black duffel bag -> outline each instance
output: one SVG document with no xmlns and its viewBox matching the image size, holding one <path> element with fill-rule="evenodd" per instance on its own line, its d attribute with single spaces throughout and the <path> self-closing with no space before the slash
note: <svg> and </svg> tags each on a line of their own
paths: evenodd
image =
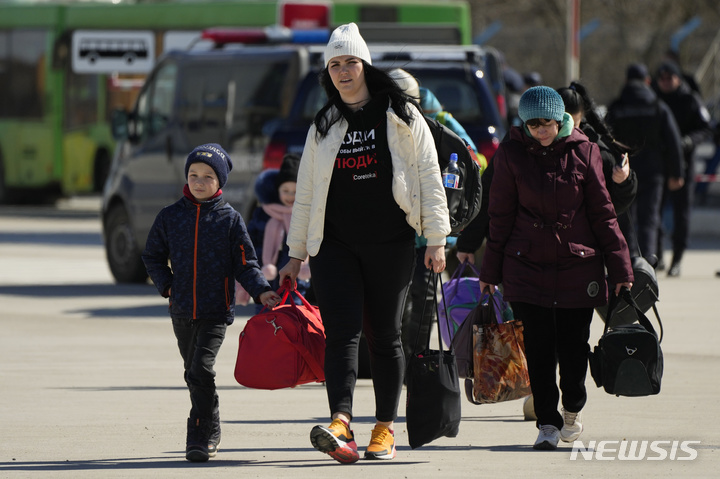
<svg viewBox="0 0 720 479">
<path fill-rule="evenodd" d="M 659 318 L 660 333 L 659 337 L 648 319 L 635 302 L 629 289 L 623 288 L 620 298 L 613 294 L 610 301 L 608 320 L 605 325 L 604 332 L 597 345 L 589 354 L 590 372 L 598 387 L 603 387 L 607 393 L 619 396 L 644 396 L 658 394 L 660 390 L 663 371 L 663 355 L 660 347 L 663 331 Z M 615 310 L 621 299 L 629 304 L 639 323 L 615 325 Z"/>
<path fill-rule="evenodd" d="M 639 309 L 644 313 L 648 312 L 652 308 L 659 322 L 659 315 L 655 304 L 659 299 L 659 288 L 655 270 L 645 258 L 641 256 L 634 256 L 631 260 L 634 277 L 633 285 L 631 289 L 631 294 Z M 614 315 L 614 325 L 627 324 L 632 324 L 637 320 L 637 316 L 634 310 L 627 301 L 621 298 L 619 304 L 615 307 Z M 607 321 L 608 309 L 608 305 L 596 308 L 596 311 L 603 321 Z M 614 291 L 615 285 L 609 284 L 608 287 L 610 291 Z"/>
</svg>

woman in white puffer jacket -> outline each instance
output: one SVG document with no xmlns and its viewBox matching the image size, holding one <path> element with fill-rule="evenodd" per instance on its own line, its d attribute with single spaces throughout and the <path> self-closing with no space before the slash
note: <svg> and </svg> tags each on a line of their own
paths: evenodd
<svg viewBox="0 0 720 479">
<path fill-rule="evenodd" d="M 444 243 L 450 231 L 449 217 L 432 135 L 416 103 L 403 92 L 388 74 L 372 66 L 369 51 L 354 23 L 336 28 L 325 51 L 325 67 L 320 80 L 330 100 L 316 116 L 307 138 L 299 169 L 296 195 L 288 238 L 290 261 L 280 272 L 280 280 L 297 278 L 302 258 L 309 254 L 315 294 L 326 331 L 325 376 L 332 423 L 328 426 L 315 426 L 310 434 L 313 446 L 342 463 L 354 463 L 359 457 L 351 428 L 353 392 L 357 375 L 359 338 L 364 331 L 368 344 L 375 397 L 376 424 L 365 452 L 366 459 L 391 459 L 395 456 L 394 425 L 402 389 L 405 363 L 401 339 L 402 312 L 415 261 L 414 233 L 429 239 L 423 264 L 439 273 L 445 269 Z"/>
</svg>

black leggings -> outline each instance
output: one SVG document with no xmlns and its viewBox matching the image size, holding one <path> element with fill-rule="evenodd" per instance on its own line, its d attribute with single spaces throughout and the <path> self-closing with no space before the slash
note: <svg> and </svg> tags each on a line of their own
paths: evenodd
<svg viewBox="0 0 720 479">
<path fill-rule="evenodd" d="M 558 404 L 560 397 L 556 380 L 556 370 L 559 364 L 560 388 L 562 395 L 562 405 L 568 412 L 579 412 L 584 407 L 587 397 L 585 385 L 588 361 L 590 325 L 593 313 L 593 308 L 577 308 L 571 309 L 542 307 L 537 305 L 519 302 L 511 302 L 514 316 L 523 321 L 525 350 L 527 358 L 529 375 L 538 425 L 553 425 L 561 429 L 563 425 L 563 419 L 558 410 Z"/>
<path fill-rule="evenodd" d="M 358 347 L 361 331 L 365 333 L 369 350 L 371 372 L 375 395 L 375 414 L 378 421 L 386 422 L 395 421 L 402 389 L 405 364 L 401 338 L 401 324 L 403 308 L 414 266 L 414 241 L 383 244 L 362 244 L 348 245 L 325 238 L 317 255 L 310 258 L 313 285 L 326 333 L 326 346 L 325 365 L 326 385 L 331 415 L 340 412 L 352 415 L 353 395 L 358 373 Z"/>
</svg>

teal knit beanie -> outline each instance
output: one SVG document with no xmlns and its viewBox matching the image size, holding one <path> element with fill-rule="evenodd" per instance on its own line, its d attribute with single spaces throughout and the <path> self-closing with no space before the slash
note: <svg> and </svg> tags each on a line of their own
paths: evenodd
<svg viewBox="0 0 720 479">
<path fill-rule="evenodd" d="M 518 114 L 523 122 L 534 119 L 546 119 L 562 121 L 565 110 L 563 100 L 556 90 L 546 86 L 537 86 L 528 89 L 520 98 Z"/>
</svg>

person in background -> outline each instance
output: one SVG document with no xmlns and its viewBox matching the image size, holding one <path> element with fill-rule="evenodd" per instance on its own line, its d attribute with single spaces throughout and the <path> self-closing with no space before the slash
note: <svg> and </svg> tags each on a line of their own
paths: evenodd
<svg viewBox="0 0 720 479">
<path fill-rule="evenodd" d="M 702 93 L 693 73 L 682 68 L 682 64 L 680 60 L 680 54 L 678 50 L 672 48 L 668 48 L 665 53 L 663 63 L 668 62 L 674 63 L 678 68 L 681 73 L 682 80 L 690 89 L 700 97 L 702 97 Z M 655 80 L 653 82 L 653 88 L 657 90 L 657 84 Z"/>
<path fill-rule="evenodd" d="M 416 234 L 428 238 L 423 266 L 441 274 L 445 267 L 444 239 L 450 232 L 449 216 L 432 134 L 416 104 L 386 72 L 372 66 L 370 52 L 355 23 L 335 28 L 325 49 L 325 68 L 319 76 L 328 100 L 316 115 L 308 133 L 299 169 L 296 197 L 287 241 L 291 259 L 279 272 L 280 280 L 297 278 L 302 260 L 309 254 L 314 291 L 326 331 L 325 376 L 331 420 L 330 426 L 316 425 L 310 432 L 311 443 L 318 450 L 345 464 L 357 461 L 359 456 L 352 427 L 354 389 L 358 373 L 358 346 L 361 333 L 366 335 L 375 397 L 375 426 L 364 455 L 366 459 L 390 460 L 396 456 L 394 426 L 403 385 L 405 362 L 401 339 L 402 312 L 413 272 Z"/>
<path fill-rule="evenodd" d="M 422 113 L 426 116 L 437 121 L 448 128 L 464 140 L 472 149 L 474 153 L 478 150 L 463 126 L 455 119 L 451 113 L 443 109 L 442 105 L 432 91 L 424 87 L 420 87 L 418 82 L 413 76 L 403 69 L 393 69 L 388 72 L 391 77 L 406 94 L 419 103 Z M 485 160 L 483 155 L 475 154 L 483 158 L 477 160 L 483 169 L 487 165 L 487 160 Z"/>
<path fill-rule="evenodd" d="M 412 355 L 416 344 L 424 345 L 436 319 L 436 311 L 433 304 L 434 292 L 427 287 L 431 272 L 423 266 L 423 260 L 426 249 L 427 242 L 426 238 L 416 235 L 415 239 L 416 247 L 416 263 L 408 298 L 406 302 L 403 317 L 402 338 L 406 359 Z M 475 151 L 475 145 L 461 124 L 453 117 L 451 113 L 443 110 L 442 106 L 434 94 L 428 89 L 420 86 L 415 78 L 403 69 L 393 69 L 389 73 L 401 89 L 407 93 L 411 98 L 419 99 L 421 110 L 426 117 L 436 120 L 458 135 Z M 455 244 L 456 237 L 447 237 L 446 242 L 446 256 Z M 476 154 L 482 171 L 487 165 L 484 155 Z"/>
<path fill-rule="evenodd" d="M 694 160 L 694 151 L 699 144 L 712 138 L 712 131 L 709 114 L 698 94 L 694 92 L 683 80 L 683 73 L 675 62 L 665 61 L 657 70 L 656 81 L 658 98 L 667 104 L 673 114 L 681 135 L 685 174 L 683 186 L 676 190 L 664 189 L 662 205 L 668 198 L 672 206 L 673 214 L 672 248 L 673 254 L 671 263 L 667 273 L 670 278 L 680 276 L 681 261 L 688 244 L 690 219 L 695 171 Z M 663 232 L 661 223 L 658 229 L 658 252 L 659 264 L 663 266 Z"/>
<path fill-rule="evenodd" d="M 630 64 L 626 71 L 626 82 L 619 97 L 610 104 L 605 120 L 616 138 L 635 152 L 630 161 L 637 176 L 638 186 L 636 197 L 629 211 L 637 238 L 638 251 L 651 265 L 656 266 L 658 261 L 657 240 L 663 189 L 665 182 L 671 191 L 681 188 L 684 183 L 682 154 L 680 133 L 671 111 L 665 103 L 659 99 L 650 87 L 650 77 L 644 64 Z"/>
<path fill-rule="evenodd" d="M 424 87 L 418 87 L 420 98 L 420 105 L 424 114 L 429 117 L 436 120 L 440 123 L 447 127 L 468 143 L 474 152 L 478 151 L 475 144 L 459 121 L 455 119 L 451 113 L 443 109 L 443 106 L 432 91 Z M 480 160 L 481 168 L 487 167 L 487 161 Z"/>
<path fill-rule="evenodd" d="M 263 171 L 255 182 L 255 192 L 259 203 L 247 225 L 248 233 L 255 247 L 263 274 L 274 290 L 279 290 L 278 270 L 284 266 L 289 259 L 286 239 L 295 198 L 296 186 L 300 157 L 294 154 L 285 154 L 280 169 L 271 169 Z M 307 296 L 310 285 L 310 272 L 308 262 L 304 260 L 295 288 L 302 296 Z M 236 286 L 236 304 L 248 305 L 250 296 L 238 282 Z M 256 304 L 256 313 L 262 309 L 262 304 Z M 302 302 L 299 298 L 294 298 L 296 303 Z"/>
<path fill-rule="evenodd" d="M 184 188 L 182 198 L 159 213 L 149 233 L 142 258 L 149 275 L 162 297 L 169 298 L 169 308 L 173 329 L 184 365 L 184 377 L 189 390 L 192 407 L 187 422 L 186 459 L 192 462 L 203 462 L 216 455 L 221 437 L 218 394 L 216 390 L 214 365 L 228 325 L 234 322 L 235 279 L 259 302 L 268 307 L 274 307 L 281 299 L 272 289 L 261 273 L 254 250 L 241 215 L 223 200 L 221 188 L 225 185 L 232 163 L 226 151 L 219 144 L 205 144 L 197 147 L 187 157 L 185 168 L 187 183 Z"/>
<path fill-rule="evenodd" d="M 522 75 L 503 62 L 503 77 L 506 89 L 507 117 L 507 122 L 509 126 L 517 126 L 522 123 L 517 114 L 518 109 L 519 99 L 522 94 L 526 89 L 524 80 Z"/>
<path fill-rule="evenodd" d="M 525 90 L 526 90 L 535 86 L 539 86 L 543 84 L 543 80 L 541 74 L 535 71 L 531 71 L 524 74 L 523 79 L 525 86 Z"/>
<path fill-rule="evenodd" d="M 492 161 L 495 170 L 489 194 L 489 235 L 480 271 L 480 288 L 492 293 L 502 284 L 504 298 L 510 302 L 515 317 L 523 321 L 525 347 L 539 433 L 533 445 L 534 449 L 553 450 L 560 440 L 571 442 L 579 437 L 583 429 L 581 413 L 587 399 L 585 384 L 588 362 L 590 326 L 594 308 L 606 304 L 608 298 L 607 283 L 616 284 L 615 295 L 624 287 L 632 287 L 633 276 L 627 244 L 618 226 L 614 209 L 605 183 L 599 147 L 573 126 L 572 117 L 566 112 L 562 99 L 554 89 L 544 86 L 529 88 L 520 99 L 519 112 L 523 127 L 513 127 L 500 145 Z M 556 374 L 559 365 L 560 385 L 558 389 Z M 563 410 L 558 411 L 559 400 Z"/>
<path fill-rule="evenodd" d="M 720 165 L 720 123 L 714 122 L 713 134 L 714 152 L 713 156 L 707 159 L 703 175 L 715 175 Z M 711 183 L 707 181 L 698 181 L 696 185 L 695 196 L 699 205 L 707 205 L 708 190 Z"/>
</svg>

